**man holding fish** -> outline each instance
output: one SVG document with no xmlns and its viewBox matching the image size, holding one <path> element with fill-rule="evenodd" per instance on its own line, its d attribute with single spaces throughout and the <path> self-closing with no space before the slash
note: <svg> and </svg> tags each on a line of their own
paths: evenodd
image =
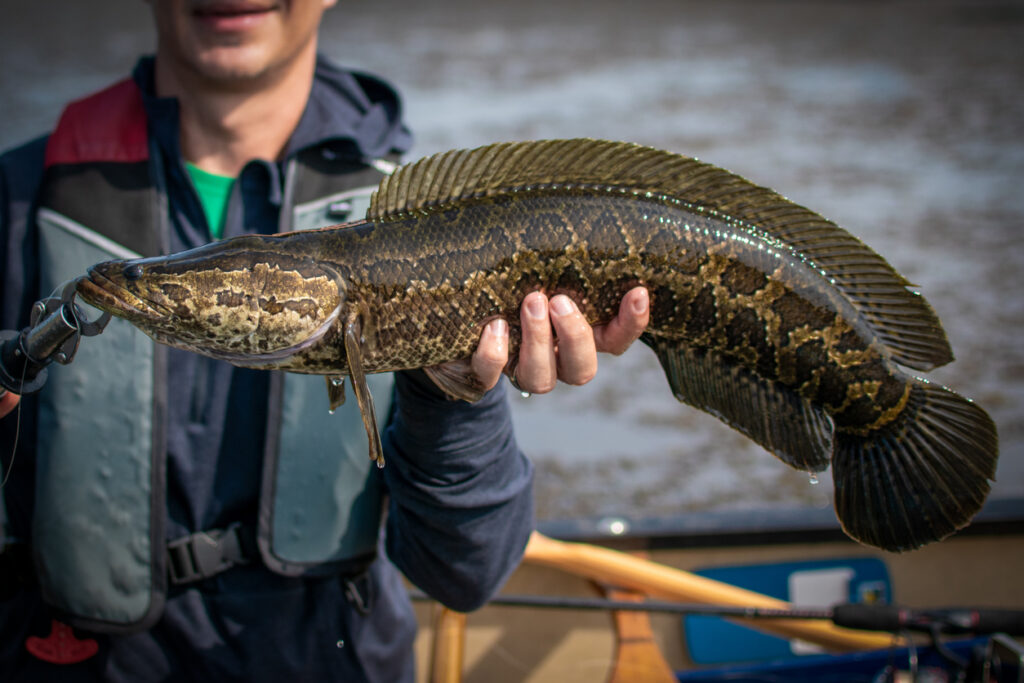
<svg viewBox="0 0 1024 683">
<path fill-rule="evenodd" d="M 519 362 L 508 368 L 509 325 L 499 318 L 485 326 L 471 368 L 488 393 L 476 404 L 449 400 L 419 370 L 373 380 L 388 467 L 370 469 L 355 400 L 328 416 L 323 379 L 246 369 L 154 344 L 124 323 L 85 343 L 73 365 L 55 369 L 42 393 L 18 406 L 14 392 L 1 398 L 0 446 L 5 474 L 4 552 L 0 556 L 0 677 L 4 680 L 411 680 L 414 621 L 396 566 L 421 588 L 455 609 L 473 610 L 495 592 L 515 566 L 532 528 L 531 469 L 515 442 L 499 376 L 507 371 L 524 392 L 547 393 L 557 380 L 582 385 L 597 372 L 597 351 L 622 353 L 647 326 L 647 292 L 640 287 L 626 294 L 617 319 L 593 330 L 569 298 L 534 293 L 524 301 Z M 182 251 L 221 237 L 311 228 L 361 217 L 367 193 L 411 145 L 393 89 L 376 78 L 339 69 L 316 56 L 317 28 L 330 0 L 152 0 L 158 39 L 156 57 L 141 59 L 131 78 L 69 106 L 53 134 L 0 157 L 0 247 L 4 264 L 0 328 L 22 329 L 31 303 L 100 259 Z"/>
</svg>

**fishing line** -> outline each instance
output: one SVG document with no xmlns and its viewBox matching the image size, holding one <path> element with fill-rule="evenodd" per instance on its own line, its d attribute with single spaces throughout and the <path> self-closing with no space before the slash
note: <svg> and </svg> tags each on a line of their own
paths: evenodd
<svg viewBox="0 0 1024 683">
<path fill-rule="evenodd" d="M 79 279 L 75 278 L 67 281 L 54 288 L 49 297 L 36 301 L 32 308 L 29 327 L 11 336 L 3 332 L 3 356 L 0 361 L 5 386 L 16 385 L 19 398 L 16 409 L 14 435 L 9 466 L 0 483 L 0 489 L 5 487 L 13 469 L 20 438 L 20 431 L 22 424 L 22 407 L 28 379 L 27 393 L 33 393 L 39 390 L 46 381 L 46 366 L 55 361 L 61 364 L 68 364 L 76 354 L 80 339 L 84 336 L 93 336 L 101 332 L 110 318 L 110 314 L 105 314 L 94 321 L 83 321 L 75 304 L 76 285 Z M 21 363 L 20 377 L 14 378 L 15 369 L 8 370 L 8 363 Z M 33 370 L 30 377 L 28 372 L 30 365 Z"/>
<path fill-rule="evenodd" d="M 21 418 L 22 404 L 21 395 L 19 392 L 19 400 L 16 408 L 15 421 L 15 432 L 11 452 L 11 456 L 8 469 L 4 474 L 3 480 L 0 483 L 0 489 L 4 488 L 12 472 L 20 436 Z M 20 386 L 24 388 L 24 382 L 27 365 L 22 368 L 20 380 Z"/>
</svg>

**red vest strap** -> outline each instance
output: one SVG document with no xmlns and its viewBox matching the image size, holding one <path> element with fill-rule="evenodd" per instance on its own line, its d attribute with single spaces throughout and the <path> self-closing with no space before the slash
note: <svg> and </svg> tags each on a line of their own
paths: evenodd
<svg viewBox="0 0 1024 683">
<path fill-rule="evenodd" d="M 90 162 L 138 162 L 148 159 L 147 124 L 141 93 L 132 79 L 125 79 L 99 92 L 68 104 L 61 116 L 56 129 L 49 138 L 45 155 L 45 166 Z"/>
</svg>

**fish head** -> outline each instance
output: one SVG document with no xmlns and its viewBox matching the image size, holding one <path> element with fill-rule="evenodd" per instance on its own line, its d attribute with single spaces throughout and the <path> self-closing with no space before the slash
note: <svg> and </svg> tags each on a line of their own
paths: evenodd
<svg viewBox="0 0 1024 683">
<path fill-rule="evenodd" d="M 318 342 L 339 318 L 344 301 L 344 284 L 338 272 L 310 257 L 283 251 L 273 237 L 247 236 L 219 242 L 169 256 L 102 262 L 91 267 L 77 285 L 78 294 L 90 305 L 125 319 L 160 343 L 243 364 L 271 367 Z"/>
</svg>

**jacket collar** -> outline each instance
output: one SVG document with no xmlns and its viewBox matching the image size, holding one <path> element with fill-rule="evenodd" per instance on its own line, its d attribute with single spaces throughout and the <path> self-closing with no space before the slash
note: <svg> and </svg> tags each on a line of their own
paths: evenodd
<svg viewBox="0 0 1024 683">
<path fill-rule="evenodd" d="M 342 69 L 320 56 L 317 63 L 311 94 L 299 124 L 286 149 L 285 157 L 290 157 L 303 149 L 327 142 L 354 145 L 360 157 L 365 160 L 406 152 L 412 144 L 412 136 L 403 124 L 401 118 L 402 109 L 399 97 L 391 86 L 374 76 Z"/>
</svg>

